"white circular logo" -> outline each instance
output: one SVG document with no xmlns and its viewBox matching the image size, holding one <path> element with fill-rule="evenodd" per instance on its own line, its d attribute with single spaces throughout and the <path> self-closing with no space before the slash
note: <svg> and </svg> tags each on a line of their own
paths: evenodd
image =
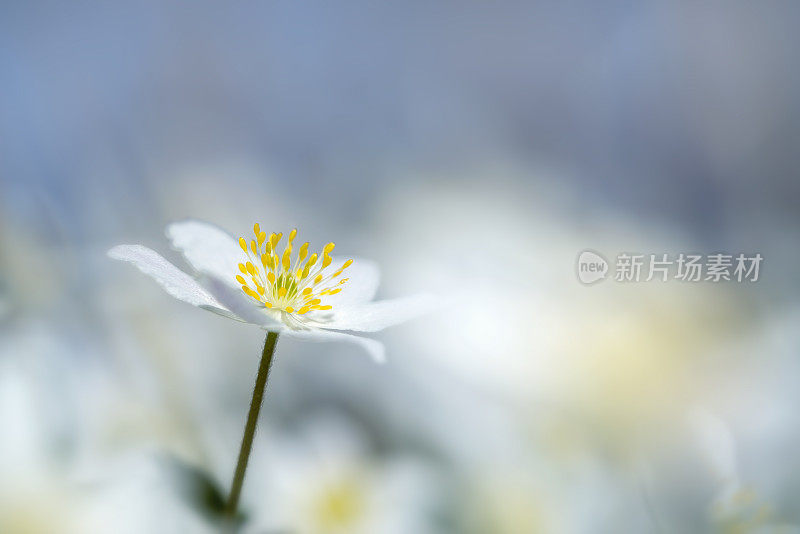
<svg viewBox="0 0 800 534">
<path fill-rule="evenodd" d="M 608 273 L 609 265 L 607 261 L 600 254 L 590 250 L 584 250 L 578 254 L 576 268 L 577 276 L 580 282 L 586 285 L 591 285 L 606 278 Z"/>
</svg>

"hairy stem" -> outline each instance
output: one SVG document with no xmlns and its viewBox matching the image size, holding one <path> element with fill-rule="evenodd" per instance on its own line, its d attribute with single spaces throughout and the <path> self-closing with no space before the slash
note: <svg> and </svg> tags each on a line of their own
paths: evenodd
<svg viewBox="0 0 800 534">
<path fill-rule="evenodd" d="M 225 512 L 227 516 L 232 517 L 236 515 L 240 495 L 256 429 L 259 414 L 270 370 L 278 336 L 277 332 L 268 332 L 265 341 L 253 393 L 236 468 L 233 479 L 231 490 L 226 506 Z"/>
</svg>

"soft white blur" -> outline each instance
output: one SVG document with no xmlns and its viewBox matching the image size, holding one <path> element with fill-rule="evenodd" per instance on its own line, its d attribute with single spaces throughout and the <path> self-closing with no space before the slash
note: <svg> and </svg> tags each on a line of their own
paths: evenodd
<svg viewBox="0 0 800 534">
<path fill-rule="evenodd" d="M 46 3 L 4 2 L 0 8 L 0 401 L 0 533 L 215 532 L 231 481 L 264 333 L 177 302 L 132 267 L 109 260 L 104 251 L 118 243 L 143 243 L 186 269 L 164 237 L 164 225 L 187 216 L 211 221 L 241 236 L 257 221 L 266 231 L 298 230 L 315 247 L 333 239 L 339 252 L 375 259 L 382 267 L 381 299 L 428 291 L 441 297 L 441 311 L 375 335 L 387 344 L 388 364 L 377 366 L 353 346 L 280 340 L 242 498 L 242 532 L 389 533 L 795 532 L 798 528 L 800 351 L 798 156 L 800 69 L 796 61 L 798 6 L 788 3 L 567 4 L 451 2 L 268 3 L 245 7 L 209 2 Z M 657 283 L 580 285 L 575 276 L 575 257 L 587 247 L 613 259 L 619 253 L 762 253 L 762 278 L 755 283 Z"/>
</svg>

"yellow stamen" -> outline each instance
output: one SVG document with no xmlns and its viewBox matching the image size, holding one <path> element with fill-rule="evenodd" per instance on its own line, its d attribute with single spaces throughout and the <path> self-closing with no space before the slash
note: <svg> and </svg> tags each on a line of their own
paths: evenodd
<svg viewBox="0 0 800 534">
<path fill-rule="evenodd" d="M 258 294 L 250 288 L 246 286 L 243 286 L 242 289 L 247 295 L 259 301 L 261 300 Z"/>
<path fill-rule="evenodd" d="M 321 296 L 338 294 L 343 289 L 339 287 L 350 279 L 346 278 L 338 281 L 335 288 L 315 289 L 316 286 L 340 277 L 345 269 L 353 263 L 352 259 L 347 260 L 331 274 L 325 271 L 334 261 L 330 254 L 336 245 L 332 242 L 327 243 L 320 253 L 309 253 L 309 242 L 304 242 L 293 258 L 293 243 L 297 236 L 297 228 L 293 229 L 288 233 L 286 245 L 282 252 L 277 252 L 277 246 L 283 237 L 282 233 L 267 233 L 261 229 L 258 222 L 253 225 L 254 239 L 248 240 L 244 237 L 239 238 L 239 246 L 248 257 L 246 261 L 237 265 L 239 273 L 235 273 L 235 279 L 240 284 L 244 293 L 267 308 L 275 308 L 290 313 L 304 314 L 314 310 L 332 310 L 332 305 L 323 305 Z"/>
<path fill-rule="evenodd" d="M 290 260 L 291 256 L 291 250 L 292 252 L 291 246 L 287 246 L 283 254 L 282 263 L 284 270 L 288 270 L 290 268 L 291 264 Z"/>
</svg>

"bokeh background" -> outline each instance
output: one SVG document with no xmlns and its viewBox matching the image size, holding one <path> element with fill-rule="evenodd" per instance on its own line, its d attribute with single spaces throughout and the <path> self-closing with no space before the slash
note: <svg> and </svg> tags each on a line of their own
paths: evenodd
<svg viewBox="0 0 800 534">
<path fill-rule="evenodd" d="M 167 223 L 189 217 L 209 220 L 241 236 L 257 221 L 269 232 L 298 228 L 316 247 L 333 239 L 339 252 L 376 259 L 382 267 L 382 299 L 427 291 L 443 297 L 440 311 L 375 335 L 387 344 L 388 364 L 376 366 L 356 346 L 280 340 L 242 500 L 244 533 L 396 533 L 799 532 L 800 360 L 799 252 L 800 4 L 789 2 L 630 3 L 626 2 L 266 2 L 249 5 L 209 2 L 3 2 L 0 6 L 0 533 L 215 532 L 220 499 L 227 494 L 264 334 L 176 301 L 136 270 L 104 256 L 115 243 L 143 243 L 184 266 L 163 235 Z M 604 253 L 761 253 L 765 260 L 757 283 L 603 283 L 585 288 L 575 278 L 575 257 L 585 247 Z"/>
</svg>

